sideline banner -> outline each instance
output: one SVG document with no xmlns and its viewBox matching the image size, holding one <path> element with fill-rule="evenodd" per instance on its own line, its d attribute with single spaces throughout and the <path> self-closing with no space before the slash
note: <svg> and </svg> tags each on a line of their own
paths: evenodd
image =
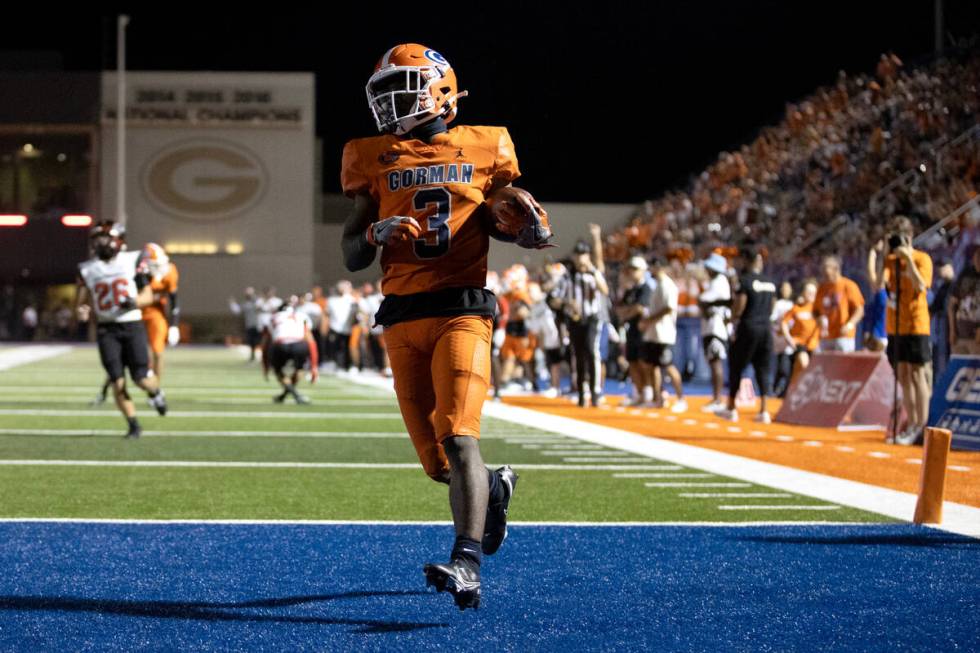
<svg viewBox="0 0 980 653">
<path fill-rule="evenodd" d="M 950 430 L 953 434 L 952 447 L 958 449 L 980 450 L 980 356 L 953 355 L 950 360 L 942 378 L 936 383 L 930 406 L 930 414 L 929 425 Z"/>
<path fill-rule="evenodd" d="M 893 373 L 885 357 L 881 354 L 863 353 L 839 353 L 819 352 L 814 354 L 807 369 L 792 381 L 775 421 L 793 424 L 837 428 L 887 428 L 891 414 L 893 383 Z"/>
</svg>

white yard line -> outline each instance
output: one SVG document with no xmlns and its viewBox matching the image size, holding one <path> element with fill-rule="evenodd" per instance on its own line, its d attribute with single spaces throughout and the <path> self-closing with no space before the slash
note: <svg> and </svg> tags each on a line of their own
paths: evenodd
<svg viewBox="0 0 980 653">
<path fill-rule="evenodd" d="M 706 493 L 688 492 L 678 493 L 678 497 L 687 498 L 780 498 L 789 498 L 795 495 L 787 493 L 747 492 L 733 492 L 729 493 L 721 492 Z"/>
<path fill-rule="evenodd" d="M 649 482 L 644 484 L 646 487 L 653 488 L 684 487 L 723 488 L 721 487 L 734 488 L 742 488 L 751 487 L 752 483 L 732 482 Z"/>
<path fill-rule="evenodd" d="M 562 460 L 567 463 L 588 463 L 611 462 L 623 463 L 634 462 L 642 462 L 644 458 L 636 457 L 608 458 L 594 457 L 567 457 Z"/>
<path fill-rule="evenodd" d="M 206 411 L 171 411 L 167 413 L 166 418 L 218 418 L 222 419 L 230 417 L 241 418 L 309 419 L 355 419 L 360 421 L 365 420 L 402 420 L 401 414 L 393 412 L 383 413 L 373 412 L 369 413 L 361 412 L 312 412 L 242 411 Z M 93 417 L 120 416 L 119 412 L 115 410 L 88 410 L 30 409 L 0 409 L 0 415 L 40 416 L 81 418 L 86 417 Z"/>
<path fill-rule="evenodd" d="M 167 391 L 165 395 L 171 404 L 178 403 L 182 406 L 187 407 L 210 404 L 227 405 L 271 406 L 273 393 L 269 391 L 264 399 L 245 397 L 207 397 L 200 395 L 180 395 Z M 82 404 L 88 405 L 97 393 L 93 390 L 82 396 L 67 397 L 63 396 L 41 395 L 10 397 L 0 390 L 0 395 L 19 404 L 29 403 Z M 319 408 L 369 407 L 396 408 L 392 401 L 342 400 L 338 401 L 333 399 L 312 397 L 313 406 Z M 111 405 L 111 398 L 107 400 L 106 405 Z M 285 405 L 294 405 L 291 400 Z"/>
<path fill-rule="evenodd" d="M 73 347 L 66 345 L 30 345 L 17 347 L 9 350 L 0 351 L 0 371 L 6 370 L 23 365 L 36 362 L 53 357 L 62 355 L 71 351 Z"/>
<path fill-rule="evenodd" d="M 582 456 L 580 455 L 615 457 L 623 455 L 621 451 L 616 451 L 599 448 L 596 450 L 583 451 L 578 449 L 567 449 L 563 447 L 561 450 L 543 450 L 539 453 L 544 456 Z"/>
<path fill-rule="evenodd" d="M 385 431 L 363 432 L 341 431 L 267 431 L 201 430 L 175 431 L 158 430 L 143 430 L 142 437 L 284 437 L 307 438 L 364 438 L 403 439 L 408 437 L 405 431 Z M 122 429 L 29 429 L 1 428 L 0 435 L 17 435 L 79 437 L 89 436 L 100 437 L 122 437 Z"/>
<path fill-rule="evenodd" d="M 400 526 L 445 527 L 453 525 L 450 521 L 343 520 L 285 520 L 233 519 L 147 519 L 0 517 L 0 523 L 55 523 L 126 525 L 193 525 L 216 526 Z M 881 528 L 882 524 L 861 522 L 789 521 L 699 522 L 695 521 L 681 522 L 581 522 L 557 521 L 553 522 L 531 521 L 509 521 L 508 526 L 527 528 L 550 528 L 559 527 L 582 528 L 636 528 L 640 529 L 655 528 L 701 527 L 738 529 L 781 526 L 848 528 L 858 527 L 870 529 Z"/>
<path fill-rule="evenodd" d="M 784 511 L 788 510 L 797 511 L 803 510 L 822 511 L 829 511 L 838 510 L 842 507 L 838 505 L 731 505 L 723 504 L 716 507 L 720 510 L 758 511 L 762 510 L 767 511 Z"/>
<path fill-rule="evenodd" d="M 0 460 L 0 467 L 96 467 L 177 468 L 232 468 L 347 469 L 422 469 L 419 463 L 367 463 L 345 462 L 299 462 L 235 461 L 182 461 L 160 460 L 82 460 L 40 459 Z M 520 470 L 559 471 L 610 471 L 643 470 L 657 466 L 643 465 L 586 465 L 536 464 L 520 464 Z M 492 468 L 503 463 L 486 463 Z"/>
</svg>

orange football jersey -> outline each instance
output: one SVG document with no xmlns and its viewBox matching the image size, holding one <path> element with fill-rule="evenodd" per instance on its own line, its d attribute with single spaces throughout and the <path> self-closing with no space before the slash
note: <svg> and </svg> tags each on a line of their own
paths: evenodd
<svg viewBox="0 0 980 653">
<path fill-rule="evenodd" d="M 166 305 L 168 301 L 167 296 L 172 293 L 176 293 L 178 288 L 179 274 L 175 265 L 171 262 L 168 272 L 160 278 L 151 280 L 150 286 L 154 294 L 161 296 L 158 300 L 142 309 L 142 318 L 145 320 L 157 318 L 162 319 L 166 319 Z"/>
<path fill-rule="evenodd" d="M 505 127 L 458 126 L 434 137 L 430 143 L 387 135 L 352 140 L 344 147 L 341 177 L 343 191 L 350 197 L 360 194 L 369 194 L 378 205 L 380 220 L 395 216 L 413 216 L 423 229 L 423 237 L 383 247 L 381 257 L 383 273 L 382 291 L 387 295 L 404 295 L 450 288 L 483 288 L 486 283 L 489 229 L 478 210 L 490 189 L 508 185 L 520 175 L 513 143 Z"/>
</svg>

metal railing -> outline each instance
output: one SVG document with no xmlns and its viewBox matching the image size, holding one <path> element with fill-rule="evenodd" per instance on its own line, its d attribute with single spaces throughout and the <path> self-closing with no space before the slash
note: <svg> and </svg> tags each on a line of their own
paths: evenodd
<svg viewBox="0 0 980 653">
<path fill-rule="evenodd" d="M 869 209 L 872 213 L 876 213 L 882 199 L 890 192 L 896 188 L 905 186 L 909 180 L 918 175 L 924 175 L 933 167 L 941 169 L 943 165 L 943 156 L 950 149 L 970 139 L 980 135 L 980 122 L 960 133 L 954 138 L 938 142 L 931 150 L 930 157 L 921 161 L 891 181 L 873 194 L 869 202 Z"/>
<path fill-rule="evenodd" d="M 913 246 L 917 247 L 922 246 L 927 249 L 934 236 L 940 232 L 946 230 L 947 225 L 951 224 L 958 220 L 962 215 L 975 206 L 980 206 L 980 194 L 966 202 L 943 218 L 915 237 L 913 241 Z"/>
</svg>

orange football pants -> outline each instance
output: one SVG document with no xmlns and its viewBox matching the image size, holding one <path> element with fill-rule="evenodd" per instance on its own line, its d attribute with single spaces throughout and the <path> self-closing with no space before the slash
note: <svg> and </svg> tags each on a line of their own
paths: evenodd
<svg viewBox="0 0 980 653">
<path fill-rule="evenodd" d="M 148 343 L 152 352 L 158 355 L 162 353 L 166 347 L 168 327 L 166 319 L 161 315 L 154 314 L 143 318 L 144 325 L 146 330 Z"/>
<path fill-rule="evenodd" d="M 399 323 L 385 329 L 385 340 L 394 379 L 394 387 L 405 424 L 425 473 L 435 480 L 448 481 L 449 463 L 441 444 L 448 436 L 465 435 L 479 438 L 482 408 L 490 382 L 490 362 L 492 319 L 478 316 L 457 316 L 420 319 Z"/>
</svg>

